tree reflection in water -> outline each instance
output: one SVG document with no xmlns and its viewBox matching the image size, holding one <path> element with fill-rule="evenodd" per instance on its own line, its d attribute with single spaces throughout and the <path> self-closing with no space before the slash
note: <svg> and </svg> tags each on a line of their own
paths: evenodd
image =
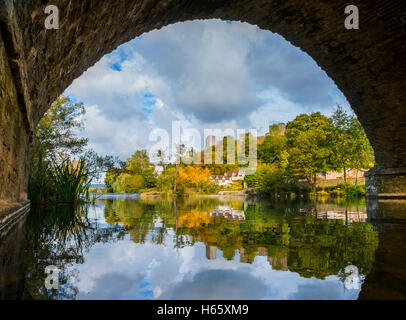
<svg viewBox="0 0 406 320">
<path fill-rule="evenodd" d="M 125 239 L 140 244 L 152 244 L 160 246 L 172 246 L 175 250 L 200 243 L 204 243 L 206 247 L 206 259 L 215 260 L 219 251 L 226 260 L 238 260 L 242 263 L 253 263 L 256 257 L 265 256 L 273 270 L 296 272 L 302 277 L 323 279 L 331 275 L 337 275 L 344 285 L 359 285 L 365 275 L 369 273 L 374 262 L 374 254 L 378 244 L 378 235 L 370 223 L 364 222 L 365 205 L 358 207 L 301 202 L 237 201 L 220 201 L 216 199 L 189 199 L 177 200 L 152 199 L 148 200 L 109 200 L 96 202 L 95 207 L 91 205 L 75 207 L 62 206 L 46 211 L 33 208 L 27 219 L 26 228 L 27 246 L 25 250 L 25 294 L 34 299 L 75 299 L 78 290 L 75 284 L 79 278 L 77 265 L 84 264 L 86 254 L 96 243 L 113 243 Z M 44 286 L 45 268 L 52 264 L 59 268 L 59 290 L 46 290 Z M 104 208 L 104 217 L 96 214 L 92 219 L 91 210 L 99 211 Z"/>
<path fill-rule="evenodd" d="M 59 206 L 54 208 L 46 210 L 38 208 L 33 208 L 27 218 L 26 225 L 26 237 L 27 241 L 25 266 L 26 264 L 26 269 L 25 290 L 32 299 L 74 299 L 78 291 L 74 284 L 78 274 L 73 265 L 84 263 L 84 251 L 89 249 L 95 244 L 101 242 L 105 243 L 119 240 L 123 238 L 125 234 L 123 227 L 117 224 L 106 227 L 102 227 L 98 226 L 97 222 L 88 217 L 89 206 Z M 59 288 L 56 290 L 45 290 L 44 281 L 46 277 L 45 268 L 51 265 L 58 267 L 59 271 Z"/>
<path fill-rule="evenodd" d="M 256 202 L 251 204 L 238 201 L 230 201 L 225 204 L 212 199 L 184 200 L 175 202 L 158 199 L 139 201 L 118 200 L 105 202 L 105 218 L 108 223 L 114 224 L 119 222 L 123 224 L 134 242 L 142 244 L 148 241 L 159 245 L 163 244 L 169 230 L 174 230 L 175 236 L 173 243 L 175 249 L 193 245 L 198 242 L 205 242 L 208 259 L 214 259 L 218 248 L 226 259 L 233 260 L 238 253 L 241 263 L 252 263 L 256 256 L 266 256 L 273 269 L 297 272 L 303 277 L 314 277 L 322 279 L 330 275 L 340 275 L 345 282 L 345 268 L 349 265 L 357 266 L 360 276 L 368 274 L 374 261 L 374 254 L 378 244 L 378 235 L 370 223 L 360 222 L 366 214 L 358 209 L 334 211 L 328 206 L 300 203 L 282 203 Z M 228 213 L 225 207 L 229 208 Z"/>
</svg>

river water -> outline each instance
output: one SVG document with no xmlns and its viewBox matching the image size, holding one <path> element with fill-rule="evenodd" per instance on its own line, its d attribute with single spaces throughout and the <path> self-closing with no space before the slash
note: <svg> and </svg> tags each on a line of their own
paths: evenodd
<svg viewBox="0 0 406 320">
<path fill-rule="evenodd" d="M 0 299 L 406 299 L 406 244 L 406 201 L 374 201 L 366 203 L 364 199 L 352 202 L 328 201 L 285 201 L 200 198 L 171 201 L 154 198 L 144 200 L 127 197 L 122 199 L 116 197 L 75 208 L 62 206 L 47 210 L 32 209 L 26 219 L 22 221 L 4 238 L 0 240 Z M 46 289 L 53 284 L 57 289 Z"/>
</svg>

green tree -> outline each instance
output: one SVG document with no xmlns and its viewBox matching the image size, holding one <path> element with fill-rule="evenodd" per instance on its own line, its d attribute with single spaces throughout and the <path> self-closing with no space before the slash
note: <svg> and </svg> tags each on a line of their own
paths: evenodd
<svg viewBox="0 0 406 320">
<path fill-rule="evenodd" d="M 106 191 L 113 194 L 114 190 L 113 186 L 115 182 L 119 175 L 119 174 L 116 173 L 116 169 L 115 168 L 111 168 L 106 172 L 104 181 L 106 186 Z"/>
<path fill-rule="evenodd" d="M 143 188 L 151 188 L 156 187 L 157 177 L 154 166 L 150 161 L 149 157 L 146 150 L 137 150 L 125 163 L 121 163 L 121 168 L 111 168 L 106 172 L 105 182 L 108 190 L 120 193 L 130 193 L 139 192 Z"/>
<path fill-rule="evenodd" d="M 316 183 L 316 177 L 318 173 L 328 171 L 333 167 L 331 160 L 332 155 L 331 144 L 334 132 L 334 127 L 331 119 L 317 112 L 309 115 L 305 114 L 299 115 L 292 121 L 288 123 L 286 133 L 289 156 L 288 160 L 290 173 L 295 179 L 306 178 L 312 186 L 315 191 Z"/>
<path fill-rule="evenodd" d="M 34 144 L 31 150 L 31 158 L 34 159 L 42 158 L 46 159 L 57 156 L 60 158 L 65 158 L 71 155 L 76 155 L 82 153 L 89 139 L 77 137 L 76 132 L 82 130 L 84 126 L 83 118 L 85 111 L 83 103 L 73 103 L 69 97 L 58 97 L 39 122 L 34 133 Z"/>
<path fill-rule="evenodd" d="M 355 168 L 357 171 L 363 168 L 369 168 L 374 159 L 373 150 L 362 126 L 355 116 L 352 116 L 345 112 L 341 106 L 337 106 L 332 118 L 334 126 L 334 131 L 333 140 L 331 144 L 332 152 L 332 161 L 334 169 L 339 170 L 337 169 L 343 170 L 345 183 L 347 182 L 347 178 L 346 174 L 347 168 Z"/>
<path fill-rule="evenodd" d="M 84 128 L 84 117 L 85 111 L 83 103 L 73 103 L 69 97 L 58 97 L 45 114 L 40 121 L 34 133 L 34 144 L 30 151 L 31 165 L 28 187 L 29 198 L 34 202 L 46 204 L 57 199 L 62 199 L 66 197 L 66 190 L 62 192 L 62 181 L 66 186 L 79 178 L 81 187 L 85 187 L 89 184 L 84 182 L 88 182 L 97 177 L 103 172 L 114 165 L 116 158 L 109 156 L 104 157 L 98 156 L 93 150 L 85 149 L 89 139 L 78 137 L 77 133 Z M 80 193 L 78 188 L 69 198 L 79 198 Z M 83 170 L 80 170 L 80 175 L 74 173 L 78 163 L 80 163 Z M 57 183 L 55 177 L 59 177 Z"/>
<path fill-rule="evenodd" d="M 151 165 L 150 160 L 146 150 L 138 150 L 126 161 L 125 172 L 131 174 L 140 174 L 140 175 L 147 169 L 151 168 L 152 164 Z"/>
<path fill-rule="evenodd" d="M 113 188 L 114 192 L 121 193 L 136 193 L 140 191 L 144 186 L 144 181 L 142 176 L 140 175 L 132 175 L 125 173 L 119 175 L 119 176 L 113 184 Z"/>
<path fill-rule="evenodd" d="M 372 147 L 368 139 L 362 126 L 359 121 L 355 118 L 350 120 L 349 132 L 352 142 L 352 146 L 351 155 L 352 153 L 351 162 L 351 167 L 357 169 L 356 182 L 356 186 L 358 183 L 358 171 L 361 169 L 366 169 L 372 167 L 374 162 L 374 152 Z"/>
<path fill-rule="evenodd" d="M 347 168 L 351 167 L 352 161 L 354 156 L 357 156 L 352 153 L 353 149 L 353 142 L 352 137 L 349 130 L 352 120 L 352 118 L 342 107 L 338 105 L 332 117 L 333 122 L 334 126 L 334 130 L 333 139 L 331 144 L 332 154 L 332 165 L 335 170 L 343 170 L 344 176 L 344 182 L 347 183 Z"/>
<path fill-rule="evenodd" d="M 285 187 L 286 176 L 286 172 L 284 168 L 280 167 L 278 163 L 272 164 L 260 164 L 256 170 L 255 174 L 246 176 L 245 181 L 248 187 L 254 187 L 258 188 L 258 191 L 265 194 L 274 194 L 275 192 L 283 190 Z"/>
<path fill-rule="evenodd" d="M 158 176 L 157 181 L 157 189 L 160 191 L 168 191 L 173 190 L 174 186 L 175 176 L 175 167 L 168 167 Z"/>
<path fill-rule="evenodd" d="M 267 136 L 262 144 L 258 145 L 258 159 L 263 163 L 270 163 L 277 156 L 281 156 L 283 150 L 286 150 L 287 139 L 286 136 L 281 134 L 280 128 L 276 124 L 270 128 L 270 134 Z"/>
<path fill-rule="evenodd" d="M 146 168 L 142 173 L 142 177 L 144 182 L 144 187 L 147 188 L 152 188 L 156 187 L 157 180 L 157 176 L 153 167 L 148 167 L 150 168 Z"/>
</svg>

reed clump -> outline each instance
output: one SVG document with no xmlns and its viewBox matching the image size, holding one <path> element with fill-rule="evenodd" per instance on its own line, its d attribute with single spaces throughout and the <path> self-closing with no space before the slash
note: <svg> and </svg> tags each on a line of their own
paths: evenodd
<svg viewBox="0 0 406 320">
<path fill-rule="evenodd" d="M 40 156 L 32 165 L 29 181 L 29 186 L 28 190 L 30 201 L 42 204 L 59 203 L 72 204 L 82 202 L 84 198 L 88 197 L 88 191 L 91 181 L 91 176 L 85 162 L 83 159 L 75 161 L 68 159 L 62 161 L 50 160 L 46 160 Z"/>
</svg>

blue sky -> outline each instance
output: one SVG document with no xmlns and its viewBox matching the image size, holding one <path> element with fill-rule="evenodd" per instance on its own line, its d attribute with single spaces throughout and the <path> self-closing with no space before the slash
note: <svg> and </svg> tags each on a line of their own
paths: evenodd
<svg viewBox="0 0 406 320">
<path fill-rule="evenodd" d="M 265 134 L 270 124 L 291 121 L 297 114 L 319 111 L 329 116 L 338 103 L 349 109 L 348 102 L 333 82 L 311 57 L 276 34 L 245 23 L 215 20 L 206 20 L 180 23 L 147 33 L 121 46 L 113 52 L 105 56 L 72 84 L 65 93 L 84 103 L 87 109 L 85 130 L 81 134 L 89 138 L 90 146 L 101 154 L 115 154 L 124 159 L 139 148 L 149 148 L 153 143 L 149 141 L 149 135 L 156 127 L 169 131 L 174 120 L 181 120 L 184 127 L 196 128 L 203 134 L 203 128 L 238 129 L 257 129 L 260 134 Z"/>
</svg>

